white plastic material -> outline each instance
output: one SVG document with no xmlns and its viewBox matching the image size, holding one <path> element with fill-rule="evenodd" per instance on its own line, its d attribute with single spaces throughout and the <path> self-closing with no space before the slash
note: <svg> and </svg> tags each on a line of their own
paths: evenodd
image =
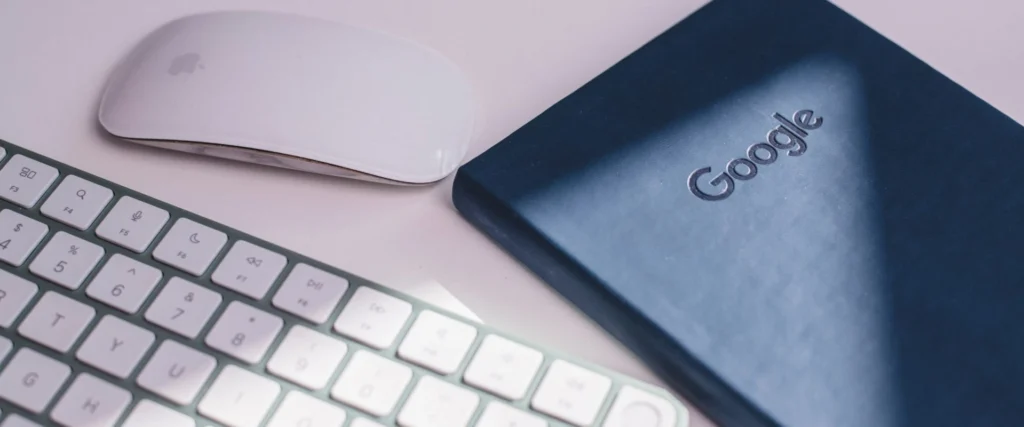
<svg viewBox="0 0 1024 427">
<path fill-rule="evenodd" d="M 217 12 L 181 18 L 158 29 L 139 44 L 112 74 L 101 100 L 98 120 L 107 131 L 122 138 L 160 147 L 325 174 L 400 184 L 418 184 L 436 181 L 453 172 L 464 156 L 472 133 L 474 108 L 471 90 L 461 71 L 438 53 L 411 42 L 377 32 L 307 17 L 263 12 Z"/>
</svg>

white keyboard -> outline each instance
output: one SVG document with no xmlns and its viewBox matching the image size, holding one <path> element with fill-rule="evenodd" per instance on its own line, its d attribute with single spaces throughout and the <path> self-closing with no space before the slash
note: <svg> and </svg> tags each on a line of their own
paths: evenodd
<svg viewBox="0 0 1024 427">
<path fill-rule="evenodd" d="M 559 426 L 642 427 L 685 427 L 688 423 L 687 409 L 669 393 L 615 373 L 538 348 L 477 323 L 2 141 L 0 141 L 0 427 L 55 425 L 70 427 L 201 427 L 219 425 L 234 427 L 536 427 Z"/>
</svg>

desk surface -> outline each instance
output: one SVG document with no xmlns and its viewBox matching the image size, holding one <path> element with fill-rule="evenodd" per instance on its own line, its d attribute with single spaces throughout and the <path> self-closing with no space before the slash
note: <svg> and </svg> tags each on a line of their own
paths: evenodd
<svg viewBox="0 0 1024 427">
<path fill-rule="evenodd" d="M 460 218 L 450 203 L 450 179 L 428 189 L 385 187 L 157 150 L 118 142 L 102 134 L 94 122 L 97 99 L 109 69 L 147 32 L 173 18 L 197 12 L 238 8 L 286 11 L 382 29 L 434 47 L 462 66 L 480 95 L 482 123 L 469 154 L 476 155 L 669 26 L 704 4 L 704 0 L 524 0 L 508 2 L 465 0 L 338 1 L 206 0 L 147 2 L 128 0 L 96 0 L 88 2 L 13 1 L 0 3 L 0 137 L 9 140 L 237 228 L 403 291 L 428 289 L 440 282 L 485 321 L 539 344 L 570 353 L 653 382 L 658 381 L 626 351 Z M 940 1 L 934 0 L 837 0 L 838 4 L 1014 118 L 1024 122 L 1024 26 L 1024 6 L 1013 0 Z"/>
</svg>

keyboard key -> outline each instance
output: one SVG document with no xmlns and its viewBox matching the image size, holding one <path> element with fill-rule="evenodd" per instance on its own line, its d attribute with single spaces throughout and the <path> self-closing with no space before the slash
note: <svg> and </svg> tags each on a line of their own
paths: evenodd
<svg viewBox="0 0 1024 427">
<path fill-rule="evenodd" d="M 0 212 L 0 260 L 14 266 L 19 266 L 23 264 L 29 255 L 39 244 L 48 232 L 48 226 L 38 221 L 31 219 L 12 210 L 6 209 Z"/>
<path fill-rule="evenodd" d="M 86 294 L 92 298 L 131 315 L 136 313 L 154 289 L 162 276 L 161 271 L 153 267 L 120 254 L 114 254 L 108 260 L 86 289 Z"/>
<path fill-rule="evenodd" d="M 412 378 L 412 369 L 399 363 L 365 351 L 361 350 L 356 352 L 340 376 L 331 391 L 331 398 L 376 416 L 384 416 L 391 413 Z"/>
<path fill-rule="evenodd" d="M 492 401 L 486 407 L 474 427 L 548 427 L 546 421 L 534 415 L 525 412 L 500 402 Z M 635 427 L 631 424 L 622 424 L 615 427 Z"/>
<path fill-rule="evenodd" d="M 149 400 L 141 400 L 135 407 L 125 420 L 121 427 L 195 427 L 195 423 L 193 419 L 185 415 Z"/>
<path fill-rule="evenodd" d="M 456 371 L 473 343 L 477 333 L 476 329 L 469 325 L 428 310 L 420 312 L 398 349 L 398 357 L 441 374 L 446 375 Z"/>
<path fill-rule="evenodd" d="M 20 348 L 0 374 L 0 398 L 34 413 L 40 413 L 47 405 L 67 379 L 71 372 L 69 367 L 48 357 L 42 355 L 32 349 Z"/>
<path fill-rule="evenodd" d="M 237 301 L 233 301 L 228 306 L 209 333 L 205 340 L 207 345 L 222 352 L 245 362 L 252 364 L 258 363 L 263 357 L 284 325 L 282 319 Z"/>
<path fill-rule="evenodd" d="M 367 287 L 360 287 L 355 292 L 352 297 L 336 320 L 334 326 L 334 330 L 350 338 L 376 349 L 382 349 L 390 346 L 404 326 L 412 310 L 412 306 L 408 302 Z"/>
<path fill-rule="evenodd" d="M 473 416 L 479 403 L 479 397 L 474 393 L 431 376 L 423 376 L 418 382 L 398 416 L 398 424 L 402 427 L 432 427 L 436 426 L 455 427 L 467 427 L 470 420 Z"/>
<path fill-rule="evenodd" d="M 40 425 L 30 421 L 21 416 L 17 414 L 11 414 L 2 422 L 0 422 L 0 427 L 41 427 Z"/>
<path fill-rule="evenodd" d="M 198 223 L 186 218 L 179 218 L 159 243 L 153 253 L 154 258 L 166 264 L 170 265 L 197 276 L 202 275 L 220 252 L 227 240 L 226 234 L 222 232 Z"/>
<path fill-rule="evenodd" d="M 364 418 L 357 418 L 351 423 L 349 427 L 386 427 L 381 424 L 374 422 L 368 420 Z"/>
<path fill-rule="evenodd" d="M 169 219 L 169 213 L 165 210 L 161 209 L 128 196 L 122 196 L 96 229 L 96 234 L 101 238 L 138 253 L 144 252 Z"/>
<path fill-rule="evenodd" d="M 220 304 L 222 299 L 221 295 L 213 291 L 177 277 L 172 277 L 145 313 L 145 319 L 157 325 L 191 339 L 196 338 Z"/>
<path fill-rule="evenodd" d="M 348 280 L 300 262 L 295 266 L 285 280 L 273 298 L 273 305 L 283 310 L 301 317 L 316 324 L 322 324 L 327 321 L 349 287 Z"/>
<path fill-rule="evenodd" d="M 555 360 L 549 368 L 533 397 L 530 405 L 533 409 L 577 426 L 588 426 L 592 424 L 606 397 L 611 387 L 611 379 L 562 360 Z"/>
<path fill-rule="evenodd" d="M 147 364 L 139 374 L 136 381 L 139 386 L 171 401 L 180 405 L 190 405 L 200 390 L 204 386 L 216 367 L 216 359 L 210 356 L 171 340 L 164 340 L 157 349 Z"/>
<path fill-rule="evenodd" d="M 86 328 L 96 313 L 91 307 L 52 291 L 48 291 L 41 298 L 18 327 L 19 334 L 61 353 L 67 352 Z"/>
<path fill-rule="evenodd" d="M 104 254 L 102 247 L 62 231 L 56 233 L 44 247 L 31 263 L 29 269 L 32 273 L 72 290 L 77 289 L 92 271 Z"/>
<path fill-rule="evenodd" d="M 536 375 L 543 361 L 543 355 L 538 351 L 496 335 L 488 335 L 484 339 L 467 368 L 464 375 L 464 381 L 468 384 L 511 401 L 523 398 Z"/>
<path fill-rule="evenodd" d="M 124 379 L 133 371 L 155 340 L 155 335 L 151 332 L 129 323 L 114 316 L 108 315 L 101 319 L 77 351 L 76 356 L 81 361 L 116 377 Z"/>
<path fill-rule="evenodd" d="M 677 415 L 675 410 L 669 402 L 662 398 L 627 385 L 620 390 L 601 427 L 617 427 L 627 425 L 637 427 L 675 427 L 677 423 Z M 684 419 L 689 414 L 683 414 Z"/>
<path fill-rule="evenodd" d="M 58 177 L 58 172 L 56 168 L 19 154 L 12 157 L 0 171 L 0 197 L 11 202 L 26 208 L 32 208 Z"/>
<path fill-rule="evenodd" d="M 346 414 L 344 410 L 336 406 L 296 391 L 291 391 L 286 396 L 266 427 L 341 427 L 346 419 Z"/>
<path fill-rule="evenodd" d="M 7 355 L 13 348 L 13 344 L 11 340 L 0 335 L 0 366 L 2 366 L 2 362 L 5 360 Z"/>
<path fill-rule="evenodd" d="M 199 404 L 197 409 L 201 414 L 230 427 L 257 427 L 265 416 L 270 407 L 274 404 L 280 391 L 280 386 L 275 382 L 232 365 L 228 365 L 222 371 Z"/>
<path fill-rule="evenodd" d="M 38 291 L 38 287 L 33 283 L 6 271 L 0 270 L 0 328 L 10 328 L 15 320 L 28 305 L 31 300 Z"/>
<path fill-rule="evenodd" d="M 347 346 L 343 342 L 305 327 L 296 325 L 292 327 L 267 364 L 268 372 L 289 381 L 312 390 L 317 390 L 325 387 L 347 352 Z"/>
<path fill-rule="evenodd" d="M 262 299 L 285 267 L 287 260 L 284 256 L 244 241 L 239 240 L 235 242 L 224 258 L 211 276 L 212 281 L 217 284 L 233 290 L 254 299 Z"/>
<path fill-rule="evenodd" d="M 52 411 L 51 418 L 66 427 L 112 427 L 131 402 L 132 397 L 129 392 L 86 373 L 77 376 L 69 388 L 58 402 Z"/>
<path fill-rule="evenodd" d="M 88 181 L 73 175 L 68 175 L 50 195 L 40 208 L 42 214 L 79 230 L 84 230 L 89 228 L 113 197 L 113 193 L 110 189 Z"/>
</svg>

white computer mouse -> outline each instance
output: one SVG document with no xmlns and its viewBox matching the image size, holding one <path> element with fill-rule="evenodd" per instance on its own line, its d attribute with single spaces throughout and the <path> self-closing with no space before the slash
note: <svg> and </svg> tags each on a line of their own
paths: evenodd
<svg viewBox="0 0 1024 427">
<path fill-rule="evenodd" d="M 201 14 L 174 20 L 150 34 L 116 67 L 101 97 L 98 120 L 106 131 L 121 138 L 148 145 L 337 176 L 397 184 L 423 184 L 440 180 L 455 170 L 465 154 L 473 129 L 475 109 L 471 88 L 465 76 L 452 62 L 433 50 L 401 38 L 375 31 L 312 18 L 277 13 L 242 11 Z"/>
</svg>

